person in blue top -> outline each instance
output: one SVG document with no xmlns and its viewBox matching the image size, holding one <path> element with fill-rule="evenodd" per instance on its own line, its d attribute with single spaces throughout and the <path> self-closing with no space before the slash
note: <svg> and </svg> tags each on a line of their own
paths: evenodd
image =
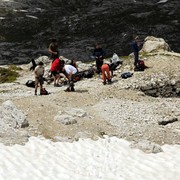
<svg viewBox="0 0 180 180">
<path fill-rule="evenodd" d="M 134 64 L 135 68 L 137 68 L 139 60 L 139 43 L 138 45 L 139 38 L 137 35 L 134 40 L 131 45 L 132 45 L 132 49 L 134 53 Z"/>
</svg>

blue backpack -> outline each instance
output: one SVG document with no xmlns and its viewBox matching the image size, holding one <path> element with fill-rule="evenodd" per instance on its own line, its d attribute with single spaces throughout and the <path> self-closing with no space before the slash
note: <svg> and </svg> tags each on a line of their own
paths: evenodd
<svg viewBox="0 0 180 180">
<path fill-rule="evenodd" d="M 126 73 L 121 74 L 121 78 L 126 79 L 132 77 L 133 73 L 129 72 L 124 72 Z"/>
</svg>

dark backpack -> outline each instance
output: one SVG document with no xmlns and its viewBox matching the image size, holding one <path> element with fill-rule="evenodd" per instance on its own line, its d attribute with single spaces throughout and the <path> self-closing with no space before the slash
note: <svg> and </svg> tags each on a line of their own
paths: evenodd
<svg viewBox="0 0 180 180">
<path fill-rule="evenodd" d="M 94 74 L 94 71 L 91 67 L 90 69 L 79 72 L 78 72 L 74 75 L 74 79 L 75 81 L 79 81 L 84 78 L 92 78 Z"/>
<path fill-rule="evenodd" d="M 29 80 L 26 82 L 26 86 L 29 87 L 35 88 L 35 81 L 31 80 Z"/>
<path fill-rule="evenodd" d="M 132 77 L 133 73 L 129 72 L 124 72 L 126 73 L 121 74 L 121 78 L 126 79 Z"/>
<path fill-rule="evenodd" d="M 74 76 L 74 80 L 76 81 L 80 81 L 83 77 L 84 76 L 84 72 L 77 72 Z"/>
<path fill-rule="evenodd" d="M 91 68 L 89 69 L 84 71 L 84 78 L 92 78 L 94 74 L 94 70 Z"/>
<path fill-rule="evenodd" d="M 44 88 L 43 87 L 40 91 L 40 95 L 48 95 L 49 94 L 47 90 Z"/>
<path fill-rule="evenodd" d="M 135 71 L 143 71 L 147 68 L 148 68 L 145 64 L 143 60 L 139 60 L 138 63 L 137 68 L 136 66 Z"/>
<path fill-rule="evenodd" d="M 117 63 L 111 63 L 109 66 L 109 67 L 111 71 L 115 71 L 117 67 L 121 64 L 123 63 L 120 61 L 115 62 Z"/>
</svg>

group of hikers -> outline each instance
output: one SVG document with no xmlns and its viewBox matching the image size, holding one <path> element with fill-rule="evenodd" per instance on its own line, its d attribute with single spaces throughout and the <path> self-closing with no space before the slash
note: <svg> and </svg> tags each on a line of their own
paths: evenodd
<svg viewBox="0 0 180 180">
<path fill-rule="evenodd" d="M 50 70 L 51 74 L 50 76 L 54 77 L 53 78 L 54 83 L 54 87 L 60 87 L 60 86 L 68 84 L 68 86 L 66 90 L 64 90 L 68 92 L 71 91 L 75 91 L 74 86 L 74 76 L 78 71 L 76 63 L 75 64 L 73 59 L 71 62 L 71 64 L 65 64 L 65 61 L 58 58 L 56 58 L 52 61 Z M 44 94 L 44 90 L 43 86 L 44 80 L 43 76 L 45 71 L 43 62 L 39 62 L 37 66 L 36 66 L 34 70 L 35 78 L 35 95 L 37 95 L 37 90 L 39 84 L 40 86 L 40 95 L 42 95 Z"/>
<path fill-rule="evenodd" d="M 78 71 L 78 67 L 75 59 L 72 59 L 70 63 L 66 65 L 65 61 L 59 58 L 59 50 L 58 43 L 56 39 L 52 39 L 52 40 L 48 48 L 49 52 L 51 53 L 51 57 L 50 58 L 52 62 L 51 65 L 50 72 L 54 82 L 54 86 L 56 87 L 60 87 L 64 84 L 68 84 L 68 88 L 64 91 L 70 92 L 71 91 L 75 91 L 74 86 L 74 78 L 76 73 L 77 75 Z M 119 61 L 113 62 L 112 59 L 110 63 L 105 63 L 104 60 L 105 56 L 105 52 L 102 48 L 100 44 L 96 44 L 93 52 L 93 56 L 96 62 L 96 73 L 101 74 L 102 76 L 103 84 L 111 84 L 112 82 L 113 72 L 116 68 L 121 62 Z M 34 68 L 35 80 L 35 95 L 37 95 L 37 89 L 39 85 L 40 87 L 40 94 L 43 95 L 43 81 L 44 81 L 43 77 L 44 73 L 44 69 L 43 62 L 39 62 L 39 64 Z M 135 69 L 137 69 L 139 65 L 138 52 L 139 52 L 138 43 L 138 37 L 136 37 L 132 43 L 132 47 L 134 54 L 134 63 Z"/>
</svg>

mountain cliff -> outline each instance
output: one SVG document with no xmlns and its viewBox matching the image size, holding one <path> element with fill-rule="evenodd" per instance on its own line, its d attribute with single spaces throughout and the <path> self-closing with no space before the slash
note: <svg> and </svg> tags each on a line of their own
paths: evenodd
<svg viewBox="0 0 180 180">
<path fill-rule="evenodd" d="M 179 44 L 180 40 L 180 21 L 180 5 L 178 0 L 169 1 L 167 0 L 111 0 L 71 0 L 67 1 L 63 0 L 20 0 L 8 1 L 0 0 L 0 21 L 1 25 L 0 32 L 0 64 L 9 64 L 13 63 L 18 64 L 30 62 L 30 59 L 43 55 L 48 55 L 47 47 L 50 42 L 50 39 L 56 37 L 58 40 L 60 48 L 60 54 L 69 58 L 75 57 L 79 60 L 88 60 L 90 58 L 94 43 L 100 42 L 105 50 L 106 48 L 107 56 L 111 56 L 114 51 L 120 55 L 126 55 L 131 52 L 130 43 L 132 40 L 134 35 L 139 35 L 141 39 L 149 35 L 161 37 L 165 39 L 173 50 L 179 52 L 180 48 Z"/>
</svg>

